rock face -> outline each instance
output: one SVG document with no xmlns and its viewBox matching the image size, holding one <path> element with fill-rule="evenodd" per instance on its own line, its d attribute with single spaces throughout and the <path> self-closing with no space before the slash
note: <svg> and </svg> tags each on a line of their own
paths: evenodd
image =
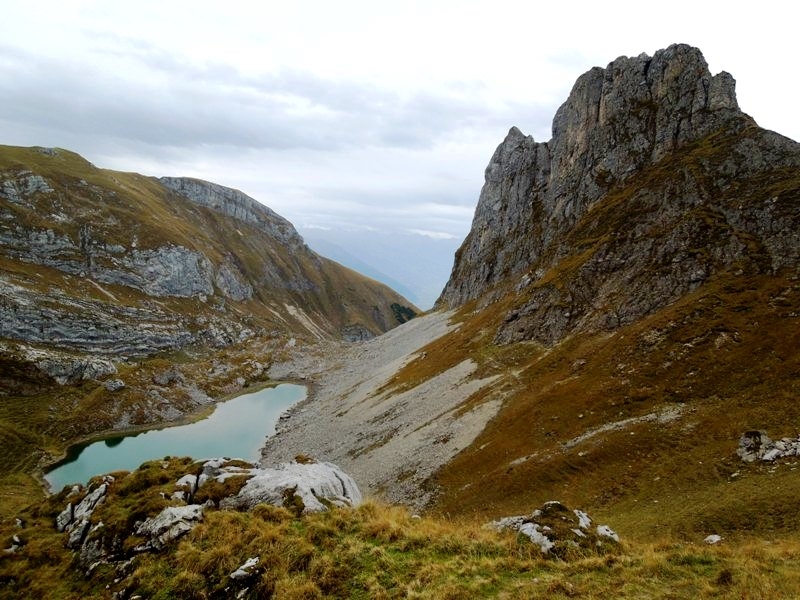
<svg viewBox="0 0 800 600">
<path fill-rule="evenodd" d="M 257 202 L 240 191 L 197 179 L 173 177 L 162 177 L 159 181 L 166 187 L 200 205 L 205 206 L 241 221 L 255 225 L 262 232 L 294 248 L 304 247 L 304 242 L 291 223 L 267 207 Z"/>
<path fill-rule="evenodd" d="M 484 306 L 510 291 L 520 298 L 495 336 L 498 343 L 532 339 L 550 345 L 576 329 L 612 329 L 628 324 L 695 289 L 719 271 L 731 268 L 762 273 L 797 268 L 800 250 L 795 224 L 800 216 L 795 193 L 778 184 L 765 189 L 763 181 L 779 182 L 795 175 L 800 164 L 800 145 L 759 127 L 737 107 L 733 78 L 724 72 L 712 77 L 699 49 L 676 44 L 651 56 L 620 57 L 604 69 L 594 68 L 580 77 L 554 119 L 552 140 L 540 144 L 513 127 L 491 158 L 470 233 L 457 253 L 452 274 L 436 306 L 455 307 L 479 298 Z"/>
</svg>

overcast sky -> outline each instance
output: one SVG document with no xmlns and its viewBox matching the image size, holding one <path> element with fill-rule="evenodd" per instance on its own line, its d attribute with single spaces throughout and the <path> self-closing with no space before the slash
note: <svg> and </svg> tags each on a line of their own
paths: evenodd
<svg viewBox="0 0 800 600">
<path fill-rule="evenodd" d="M 561 2 L 348 0 L 259 2 L 176 0 L 19 2 L 4 1 L 0 32 L 0 144 L 60 146 L 79 152 L 98 166 L 157 175 L 195 176 L 240 189 L 276 210 L 300 228 L 370 229 L 461 239 L 467 233 L 489 158 L 512 124 L 541 141 L 549 140 L 551 119 L 579 74 L 623 55 L 649 54 L 676 41 L 701 47 L 713 73 L 726 69 L 736 78 L 740 106 L 762 125 L 799 140 L 797 14 L 791 2 Z"/>
</svg>

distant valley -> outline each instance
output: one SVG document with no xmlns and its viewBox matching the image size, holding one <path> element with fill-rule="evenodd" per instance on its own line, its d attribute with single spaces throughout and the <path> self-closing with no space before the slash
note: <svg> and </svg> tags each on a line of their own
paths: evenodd
<svg viewBox="0 0 800 600">
<path fill-rule="evenodd" d="M 313 229 L 301 229 L 304 238 L 309 245 L 323 255 L 389 286 L 424 310 L 432 308 L 449 277 L 453 266 L 453 255 L 463 240 L 454 238 L 432 238 L 418 234 L 369 231 L 355 232 Z"/>
</svg>

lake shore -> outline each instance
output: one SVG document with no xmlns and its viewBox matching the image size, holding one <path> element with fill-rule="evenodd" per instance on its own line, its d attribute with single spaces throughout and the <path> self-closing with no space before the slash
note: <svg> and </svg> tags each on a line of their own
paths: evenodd
<svg viewBox="0 0 800 600">
<path fill-rule="evenodd" d="M 292 382 L 281 380 L 269 380 L 225 396 L 208 404 L 201 406 L 196 410 L 187 412 L 177 419 L 160 423 L 106 430 L 83 437 L 68 445 L 57 460 L 51 462 L 36 471 L 33 475 L 42 486 L 47 494 L 55 493 L 46 475 L 75 460 L 70 456 L 79 454 L 86 448 L 94 444 L 120 438 L 131 438 L 143 434 L 194 425 L 202 422 L 210 417 L 222 406 L 241 397 L 259 393 L 267 389 L 272 389 L 287 384 L 305 387 L 302 382 Z M 270 434 L 265 426 L 265 437 Z"/>
</svg>

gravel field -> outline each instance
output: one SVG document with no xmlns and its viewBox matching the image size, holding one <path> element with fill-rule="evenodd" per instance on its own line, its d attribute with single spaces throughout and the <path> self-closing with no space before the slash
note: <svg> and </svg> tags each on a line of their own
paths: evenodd
<svg viewBox="0 0 800 600">
<path fill-rule="evenodd" d="M 474 440 L 500 408 L 500 400 L 490 400 L 462 415 L 456 416 L 457 408 L 473 394 L 492 382 L 494 378 L 478 380 L 471 377 L 476 365 L 468 360 L 406 392 L 390 394 L 378 393 L 379 389 L 424 346 L 457 326 L 450 324 L 451 312 L 435 312 L 415 319 L 370 341 L 348 344 L 327 343 L 292 350 L 292 356 L 285 362 L 273 364 L 269 374 L 272 379 L 299 380 L 309 385 L 309 397 L 294 407 L 279 424 L 278 434 L 268 440 L 262 450 L 262 465 L 290 460 L 300 453 L 335 463 L 354 478 L 364 494 L 422 509 L 434 498 L 436 492 L 427 481 L 433 473 Z"/>
</svg>

